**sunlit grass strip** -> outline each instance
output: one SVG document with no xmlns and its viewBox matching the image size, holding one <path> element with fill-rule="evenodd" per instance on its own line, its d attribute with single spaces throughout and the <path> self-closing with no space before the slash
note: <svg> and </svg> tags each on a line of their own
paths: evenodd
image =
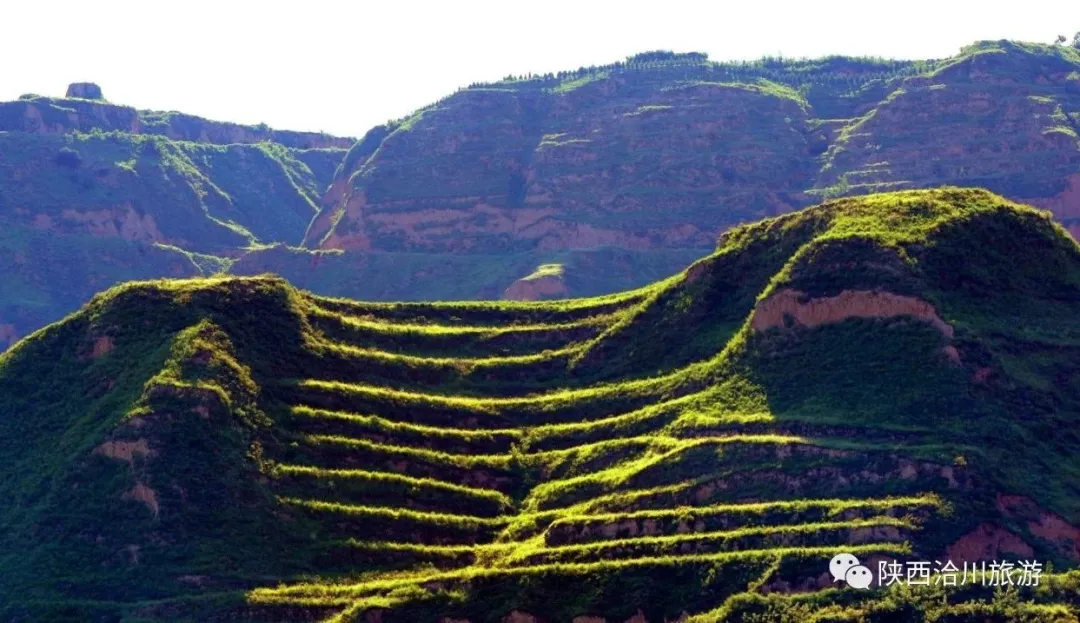
<svg viewBox="0 0 1080 623">
<path fill-rule="evenodd" d="M 768 513 L 785 513 L 796 516 L 819 509 L 823 518 L 834 517 L 851 510 L 882 512 L 892 509 L 913 511 L 919 508 L 934 509 L 946 513 L 950 506 L 936 494 L 870 499 L 818 499 L 722 504 L 695 506 L 683 504 L 673 508 L 614 511 L 604 510 L 614 506 L 629 506 L 645 499 L 678 494 L 713 479 L 713 474 L 701 478 L 672 485 L 665 485 L 647 489 L 629 490 L 600 496 L 563 508 L 521 513 L 511 518 L 511 523 L 496 539 L 500 542 L 518 541 L 548 530 L 553 531 L 564 525 L 600 525 L 623 521 L 688 521 L 730 515 L 746 515 L 746 521 L 760 519 Z"/>
<path fill-rule="evenodd" d="M 548 505 L 558 492 L 590 484 L 601 487 L 604 494 L 610 489 L 628 482 L 642 473 L 691 450 L 707 446 L 750 445 L 789 445 L 808 446 L 864 452 L 893 452 L 901 448 L 908 453 L 931 452 L 939 453 L 967 447 L 934 444 L 912 445 L 867 443 L 831 438 L 810 438 L 792 435 L 768 434 L 733 434 L 719 437 L 673 438 L 662 453 L 648 453 L 638 458 L 607 469 L 563 479 L 551 480 L 535 487 L 524 503 L 527 510 L 539 510 Z"/>
<path fill-rule="evenodd" d="M 537 557 L 556 560 L 564 556 L 591 555 L 613 557 L 618 554 L 605 553 L 620 548 L 653 548 L 660 550 L 667 546 L 675 546 L 688 543 L 717 541 L 722 544 L 753 536 L 800 535 L 878 527 L 892 527 L 909 530 L 918 529 L 912 521 L 886 516 L 843 521 L 744 527 L 730 530 L 609 539 L 589 542 L 546 546 L 513 554 L 503 562 L 508 565 L 527 560 L 534 562 Z M 635 551 L 634 556 L 648 555 L 643 552 Z"/>
<path fill-rule="evenodd" d="M 509 454 L 484 455 L 480 454 L 454 454 L 423 448 L 382 444 L 363 439 L 328 435 L 303 435 L 304 441 L 312 445 L 331 445 L 351 447 L 361 451 L 419 459 L 431 463 L 451 465 L 465 469 L 480 468 L 490 468 L 504 470 L 509 469 L 511 458 Z"/>
<path fill-rule="evenodd" d="M 681 415 L 665 429 L 669 434 L 687 437 L 702 433 L 706 434 L 730 428 L 773 426 L 779 431 L 795 427 L 842 429 L 856 435 L 863 432 L 877 432 L 904 435 L 940 435 L 942 431 L 929 427 L 869 423 L 853 425 L 850 419 L 785 415 L 779 418 L 768 412 L 750 413 L 746 414 L 734 413 L 706 414 L 690 412 Z"/>
<path fill-rule="evenodd" d="M 405 488 L 421 494 L 425 490 L 437 490 L 471 498 L 481 499 L 506 508 L 512 507 L 512 502 L 509 497 L 502 493 L 491 489 L 479 489 L 444 481 L 428 478 L 420 478 L 394 473 L 347 469 L 330 469 L 308 466 L 279 464 L 275 466 L 275 472 L 287 476 L 305 476 L 318 479 L 357 480 L 400 485 Z"/>
<path fill-rule="evenodd" d="M 657 431 L 681 416 L 680 409 L 707 395 L 707 391 L 701 391 L 663 401 L 624 413 L 604 418 L 561 423 L 543 424 L 528 429 L 527 438 L 531 444 L 544 445 L 560 440 L 569 440 L 598 433 L 606 433 L 606 438 L 617 436 L 623 431 L 644 432 L 643 429 Z"/>
<path fill-rule="evenodd" d="M 560 563 L 502 568 L 472 567 L 444 572 L 420 572 L 412 577 L 373 580 L 355 584 L 304 583 L 278 588 L 256 588 L 248 594 L 248 603 L 291 603 L 291 599 L 319 599 L 334 600 L 331 605 L 340 604 L 340 599 L 348 597 L 361 598 L 402 587 L 424 583 L 459 582 L 478 578 L 525 576 L 535 574 L 562 574 L 570 576 L 579 576 L 606 570 L 658 567 L 689 564 L 706 564 L 743 559 L 772 560 L 779 556 L 796 555 L 806 557 L 829 557 L 838 553 L 865 554 L 909 554 L 911 549 L 908 543 L 879 543 L 875 544 L 780 548 L 713 553 L 597 561 L 582 563 Z"/>
<path fill-rule="evenodd" d="M 348 539 L 340 543 L 341 546 L 359 550 L 377 552 L 388 552 L 408 554 L 421 554 L 432 557 L 444 557 L 451 558 L 466 554 L 498 553 L 509 552 L 519 548 L 521 543 L 492 543 L 457 545 L 434 545 L 419 543 L 383 541 L 367 541 L 356 539 Z"/>
<path fill-rule="evenodd" d="M 803 437 L 775 435 L 732 435 L 728 437 L 677 440 L 661 452 L 645 455 L 604 470 L 563 479 L 549 481 L 536 486 L 523 503 L 523 508 L 530 510 L 539 510 L 543 508 L 553 508 L 561 493 L 568 493 L 578 488 L 595 487 L 605 493 L 614 488 L 625 483 L 648 469 L 659 465 L 691 449 L 711 445 L 720 446 L 732 444 L 807 444 L 811 442 Z"/>
<path fill-rule="evenodd" d="M 497 541 L 502 542 L 513 541 L 540 532 L 550 523 L 558 519 L 575 515 L 585 516 L 613 505 L 628 505 L 642 499 L 680 493 L 697 485 L 698 481 L 693 481 L 644 489 L 632 490 L 601 495 L 563 508 L 524 511 L 512 517 L 510 525 L 497 537 Z"/>
<path fill-rule="evenodd" d="M 303 508 L 310 511 L 327 513 L 358 518 L 377 518 L 397 520 L 405 520 L 420 524 L 443 525 L 466 529 L 475 529 L 504 526 L 508 522 L 506 517 L 485 517 L 452 513 L 439 513 L 391 507 L 379 507 L 344 504 L 314 500 L 281 497 L 278 498 L 281 503 Z"/>
<path fill-rule="evenodd" d="M 594 311 L 605 313 L 624 305 L 629 305 L 645 296 L 659 285 L 671 280 L 671 278 L 636 289 L 593 297 L 552 301 L 445 301 L 423 302 L 364 302 L 348 299 L 306 294 L 309 301 L 318 306 L 332 311 L 336 308 L 357 315 L 376 315 L 382 313 L 412 312 L 416 316 L 438 313 L 471 312 L 477 313 L 511 311 L 527 317 L 530 312 L 534 314 L 567 312 Z"/>
<path fill-rule="evenodd" d="M 464 409 L 480 413 L 497 413 L 500 408 L 527 408 L 532 411 L 550 413 L 565 407 L 578 407 L 582 401 L 632 397 L 643 398 L 661 395 L 673 389 L 688 378 L 691 373 L 703 373 L 708 369 L 709 361 L 691 365 L 670 374 L 644 379 L 602 384 L 587 388 L 561 389 L 543 393 L 516 397 L 478 397 L 404 391 L 379 386 L 314 379 L 304 379 L 286 383 L 294 383 L 301 388 L 345 395 L 369 396 L 392 399 L 398 403 Z"/>
<path fill-rule="evenodd" d="M 601 327 L 613 322 L 617 314 L 608 313 L 585 317 L 574 321 L 558 323 L 517 324 L 501 326 L 497 325 L 453 325 L 409 323 L 374 319 L 370 316 L 352 316 L 336 312 L 314 305 L 308 309 L 308 315 L 321 319 L 336 321 L 363 331 L 375 333 L 420 337 L 427 336 L 481 336 L 485 338 L 491 338 L 504 335 L 538 333 L 550 333 L 577 329 L 585 327 Z"/>
<path fill-rule="evenodd" d="M 811 499 L 729 504 L 717 504 L 706 506 L 684 506 L 668 509 L 651 509 L 623 512 L 575 514 L 559 518 L 552 523 L 553 527 L 558 524 L 605 523 L 628 520 L 670 519 L 688 520 L 733 514 L 761 515 L 778 511 L 795 513 L 819 508 L 834 516 L 850 510 L 886 510 L 896 508 L 924 508 L 945 509 L 945 501 L 935 493 L 925 495 L 870 499 Z"/>
<path fill-rule="evenodd" d="M 568 359 L 581 348 L 572 346 L 554 350 L 546 350 L 539 353 L 523 355 L 491 356 L 480 358 L 450 357 L 436 357 L 400 354 L 372 348 L 361 347 L 331 340 L 319 339 L 312 342 L 313 348 L 329 351 L 354 361 L 380 362 L 384 364 L 394 364 L 409 368 L 440 368 L 467 371 L 488 368 L 500 368 L 518 366 L 523 366 L 561 359 Z"/>
<path fill-rule="evenodd" d="M 578 445 L 568 448 L 524 453 L 529 460 L 550 470 L 567 463 L 572 464 L 583 464 L 602 455 L 636 450 L 643 451 L 663 451 L 677 446 L 680 442 L 672 438 L 660 435 L 640 436 L 619 438 Z M 627 460 L 633 455 L 626 455 Z"/>
<path fill-rule="evenodd" d="M 970 590 L 976 582 L 958 586 L 941 585 L 933 574 L 925 586 L 912 586 L 900 581 L 890 587 L 854 594 L 851 588 L 827 588 L 819 591 L 763 594 L 752 591 L 735 594 L 715 609 L 691 616 L 685 623 L 713 623 L 739 620 L 730 617 L 743 615 L 748 606 L 763 605 L 775 616 L 771 620 L 794 620 L 789 617 L 804 616 L 810 607 L 815 616 L 835 621 L 891 620 L 900 614 L 895 611 L 897 605 L 932 601 L 937 604 L 935 620 L 987 620 L 1074 621 L 1076 617 L 1073 608 L 1079 576 L 1077 570 L 1063 573 L 1042 573 L 1038 587 L 1019 587 L 1015 602 L 1010 599 L 994 604 L 984 598 L 994 599 L 994 594 L 980 594 L 984 599 L 971 598 Z M 1009 607 L 1007 615 L 1000 606 Z M 795 606 L 785 613 L 784 607 Z"/>
<path fill-rule="evenodd" d="M 464 442 L 492 441 L 500 437 L 505 438 L 509 442 L 515 441 L 523 437 L 525 433 L 522 429 L 475 429 L 443 427 L 398 421 L 379 416 L 327 410 L 300 405 L 291 407 L 290 414 L 296 417 L 317 420 L 332 420 L 390 434 L 398 433 L 418 437 L 433 437 L 443 439 L 451 439 Z"/>
</svg>

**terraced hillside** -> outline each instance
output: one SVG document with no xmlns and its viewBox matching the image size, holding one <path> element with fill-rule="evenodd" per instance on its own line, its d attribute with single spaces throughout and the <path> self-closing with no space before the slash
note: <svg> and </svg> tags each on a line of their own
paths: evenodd
<svg viewBox="0 0 1080 623">
<path fill-rule="evenodd" d="M 104 292 L 79 313 L 24 340 L 0 359 L 0 497 L 10 502 L 0 509 L 0 619 L 29 620 L 491 621 L 837 620 L 1077 620 L 1080 552 L 1076 421 L 1080 413 L 1080 248 L 1050 216 L 983 191 L 950 188 L 847 199 L 731 230 L 714 251 L 682 273 L 639 290 L 600 298 L 536 303 L 364 303 L 311 296 L 274 277 L 135 283 Z M 990 587 L 839 589 L 827 572 L 830 557 L 843 551 L 867 561 L 1037 559 L 1048 563 L 1040 587 L 996 592 Z"/>
</svg>

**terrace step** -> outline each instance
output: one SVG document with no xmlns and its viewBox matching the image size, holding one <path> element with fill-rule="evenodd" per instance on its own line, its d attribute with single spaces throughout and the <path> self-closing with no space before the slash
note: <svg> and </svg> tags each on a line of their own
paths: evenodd
<svg viewBox="0 0 1080 623">
<path fill-rule="evenodd" d="M 423 388 L 434 386 L 479 390 L 490 396 L 518 394 L 542 390 L 557 382 L 566 380 L 570 360 L 580 349 L 572 348 L 508 356 L 464 357 L 451 358 L 409 355 L 321 340 L 313 342 L 312 347 L 319 349 L 323 370 L 333 370 L 332 374 L 323 373 L 319 380 L 386 386 Z"/>
<path fill-rule="evenodd" d="M 458 428 L 506 428 L 600 421 L 641 408 L 673 390 L 665 378 L 511 396 L 499 396 L 402 390 L 379 385 L 339 382 L 310 378 L 282 380 L 275 385 L 275 395 L 289 404 L 333 411 L 372 413 L 391 419 L 399 412 L 408 412 L 400 421 Z"/>
<path fill-rule="evenodd" d="M 544 324 L 497 326 L 479 326 L 393 323 L 365 317 L 342 315 L 316 306 L 308 314 L 309 321 L 330 340 L 351 345 L 378 349 L 394 353 L 423 356 L 503 356 L 539 353 L 546 350 L 557 350 L 595 337 L 616 319 L 614 315 L 600 315 L 557 324 Z"/>
<path fill-rule="evenodd" d="M 461 512 L 494 518 L 512 509 L 512 501 L 506 495 L 492 489 L 480 489 L 428 478 L 420 478 L 394 473 L 349 469 L 327 469 L 309 466 L 284 464 L 274 467 L 279 489 L 285 497 L 303 496 L 347 504 L 360 504 L 370 506 L 395 505 L 407 509 L 434 512 Z"/>
<path fill-rule="evenodd" d="M 639 558 L 749 550 L 829 546 L 841 546 L 845 544 L 878 544 L 903 542 L 916 526 L 910 522 L 892 517 L 882 516 L 865 519 L 811 524 L 793 524 L 743 528 L 731 531 L 697 532 L 659 536 L 643 536 L 546 547 L 531 551 L 520 557 L 511 556 L 502 564 L 525 565 L 563 562 L 574 563 L 627 558 Z"/>
<path fill-rule="evenodd" d="M 503 429 L 452 428 L 400 422 L 376 415 L 367 415 L 297 406 L 289 409 L 289 425 L 292 430 L 309 435 L 325 435 L 367 440 L 375 443 L 406 446 L 455 454 L 475 453 L 488 454 L 506 453 L 524 436 L 523 430 L 510 428 Z"/>
<path fill-rule="evenodd" d="M 448 483 L 457 483 L 471 488 L 507 490 L 514 486 L 516 475 L 510 470 L 510 455 L 453 454 L 403 446 L 384 445 L 363 439 L 317 435 L 307 435 L 300 438 L 300 443 L 290 451 L 289 456 L 279 457 L 282 462 L 333 470 L 359 470 L 389 472 L 420 478 L 427 478 Z"/>
<path fill-rule="evenodd" d="M 928 490 L 967 488 L 972 484 L 965 478 L 958 478 L 954 469 L 946 465 L 917 461 L 898 454 L 894 445 L 876 446 L 865 444 L 856 449 L 843 448 L 844 440 L 837 441 L 776 436 L 733 435 L 724 437 L 683 440 L 684 444 L 663 453 L 643 456 L 635 462 L 573 478 L 549 481 L 535 487 L 524 503 L 524 508 L 535 510 L 566 508 L 624 489 L 676 488 L 678 495 L 665 502 L 679 504 L 722 502 L 749 502 L 817 497 L 836 497 L 872 485 L 880 496 L 912 495 Z M 920 453 L 920 446 L 903 447 L 905 453 Z M 653 501 L 663 507 L 665 501 Z"/>
<path fill-rule="evenodd" d="M 309 300 L 319 309 L 348 316 L 383 322 L 450 326 L 485 327 L 500 327 L 545 324 L 563 324 L 617 312 L 638 303 L 650 293 L 644 289 L 601 297 L 569 301 L 557 304 L 541 304 L 505 301 L 495 302 L 419 303 L 392 303 L 368 302 L 309 296 Z"/>
<path fill-rule="evenodd" d="M 717 531 L 727 531 L 756 526 L 776 526 L 865 520 L 872 517 L 908 518 L 919 522 L 941 508 L 942 502 L 934 495 L 919 496 L 876 499 L 826 499 L 714 505 L 628 512 L 570 515 L 556 519 L 548 525 L 544 534 L 545 542 L 552 546 L 648 536 L 666 536 Z M 528 535 L 517 534 L 516 539 Z"/>
<path fill-rule="evenodd" d="M 320 520 L 322 529 L 340 538 L 352 538 L 369 541 L 380 540 L 411 541 L 432 544 L 469 544 L 490 542 L 499 529 L 506 525 L 506 519 L 456 513 L 440 513 L 379 506 L 350 505 L 320 500 L 280 497 L 282 504 Z"/>
</svg>

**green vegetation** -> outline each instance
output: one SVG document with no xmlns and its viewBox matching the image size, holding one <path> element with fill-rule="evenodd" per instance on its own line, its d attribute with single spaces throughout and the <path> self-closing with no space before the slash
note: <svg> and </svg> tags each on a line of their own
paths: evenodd
<svg viewBox="0 0 1080 623">
<path fill-rule="evenodd" d="M 163 136 L 98 131 L 46 136 L 20 132 L 0 132 L 0 205 L 8 207 L 0 212 L 0 264 L 6 285 L 0 291 L 0 326 L 11 326 L 20 337 L 83 306 L 94 293 L 122 282 L 141 279 L 211 275 L 230 270 L 242 249 L 276 241 L 299 243 L 343 150 L 291 150 L 274 143 L 220 145 L 174 141 Z M 0 336 L 0 351 L 8 346 L 7 339 Z"/>
<path fill-rule="evenodd" d="M 5 460 L 0 517 L 0 618 L 30 619 L 362 621 L 375 608 L 386 621 L 454 619 L 497 621 L 514 609 L 562 621 L 589 614 L 624 621 L 640 610 L 650 621 L 690 614 L 697 620 L 1008 620 L 1066 620 L 1079 612 L 1074 572 L 1046 575 L 1043 587 L 993 595 L 972 588 L 923 592 L 883 588 L 864 593 L 827 586 L 807 593 L 785 593 L 782 586 L 816 585 L 834 553 L 929 561 L 982 524 L 993 522 L 1014 533 L 1060 573 L 1074 564 L 1069 548 L 1000 506 L 999 494 L 1027 496 L 1036 508 L 1075 523 L 1080 516 L 1075 420 L 1080 414 L 1080 247 L 1047 215 L 983 191 L 950 188 L 847 199 L 731 230 L 714 252 L 676 276 L 622 295 L 539 303 L 366 303 L 312 296 L 273 276 L 146 282 L 115 287 L 63 322 L 47 327 L 0 357 L 0 451 Z M 837 299 L 831 315 L 801 309 Z"/>
</svg>

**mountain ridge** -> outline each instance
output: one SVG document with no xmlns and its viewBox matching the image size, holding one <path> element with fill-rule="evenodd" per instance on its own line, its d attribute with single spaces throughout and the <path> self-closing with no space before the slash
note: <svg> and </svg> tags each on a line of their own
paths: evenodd
<svg viewBox="0 0 1080 623">
<path fill-rule="evenodd" d="M 641 289 L 599 298 L 550 302 L 375 303 L 325 298 L 298 291 L 276 276 L 126 284 L 97 296 L 83 311 L 37 332 L 0 357 L 0 412 L 21 415 L 0 420 L 0 446 L 17 478 L 0 480 L 4 551 L 0 614 L 18 619 L 84 615 L 151 620 L 494 621 L 742 620 L 769 610 L 783 621 L 821 612 L 880 621 L 936 612 L 953 619 L 1076 616 L 1076 565 L 1080 515 L 1072 466 L 1079 413 L 1080 247 L 1049 214 L 977 189 L 948 188 L 853 197 L 732 229 L 720 237 L 715 251 L 683 272 Z M 842 550 L 873 563 L 946 554 L 957 561 L 1019 556 L 1054 562 L 1043 587 L 999 600 L 986 587 L 862 593 L 834 589 L 827 561 Z"/>
<path fill-rule="evenodd" d="M 1080 167 L 1080 155 L 1075 128 L 1080 122 L 1080 50 L 1001 41 L 975 43 L 953 58 L 929 63 L 835 58 L 814 61 L 771 60 L 754 63 L 712 63 L 700 55 L 630 57 L 627 63 L 578 70 L 564 75 L 475 85 L 367 134 L 348 154 L 305 241 L 312 248 L 478 252 L 480 248 L 500 248 L 509 232 L 541 250 L 612 244 L 629 248 L 702 247 L 727 226 L 807 206 L 820 197 L 956 183 L 970 176 L 974 185 L 1051 208 L 1068 224 L 1076 199 L 1067 189 Z M 1028 144 L 1015 146 L 1052 161 L 1065 172 L 1040 189 L 1029 166 L 1019 180 L 992 174 L 975 177 L 964 157 L 946 148 L 976 146 L 988 121 L 1000 128 L 1017 125 L 1012 116 L 1041 126 L 1009 128 Z M 980 123 L 970 135 L 935 132 L 947 145 L 931 152 L 931 166 L 911 177 L 892 157 L 919 158 L 904 144 L 895 145 L 896 154 L 880 153 L 885 141 L 907 140 L 912 115 L 926 116 L 921 125 Z M 414 168 L 416 158 L 429 158 L 402 188 L 399 158 Z M 888 117 L 900 118 L 871 133 L 875 121 Z M 953 122 L 949 116 L 956 105 L 968 114 Z M 998 90 L 1005 103 L 987 102 Z"/>
<path fill-rule="evenodd" d="M 813 60 L 775 59 L 717 64 L 698 54 L 644 53 L 619 64 L 472 86 L 368 132 L 349 148 L 293 149 L 268 153 L 264 142 L 228 147 L 224 156 L 167 135 L 228 141 L 274 138 L 268 129 L 197 122 L 187 116 L 141 112 L 92 100 L 33 98 L 11 104 L 12 112 L 37 106 L 63 130 L 90 129 L 91 134 L 29 135 L 22 111 L 2 134 L 9 159 L 0 169 L 19 196 L 0 197 L 10 234 L 0 245 L 0 268 L 16 275 L 17 285 L 0 298 L 0 346 L 74 310 L 98 288 L 129 279 L 277 272 L 300 287 L 326 295 L 381 300 L 437 300 L 589 296 L 638 287 L 678 271 L 712 248 L 715 237 L 726 228 L 840 196 L 950 184 L 988 188 L 1013 200 L 1048 208 L 1075 234 L 1080 211 L 1080 53 L 1071 47 L 989 40 L 965 47 L 954 57 L 925 62 L 835 57 Z M 165 146 L 167 181 L 126 169 L 148 142 Z M 54 140 L 128 143 L 127 153 L 72 154 Z M 79 108 L 123 116 L 122 122 L 79 121 Z M 44 267 L 90 269 L 74 284 Z M 560 278 L 528 279 L 545 265 Z M 83 236 L 42 241 L 49 230 Z M 162 135 L 130 133 L 135 121 Z M 182 227 L 161 229 L 168 218 Z"/>
<path fill-rule="evenodd" d="M 69 86 L 68 94 L 61 98 L 27 94 L 12 102 L 0 102 L 0 132 L 9 131 L 39 134 L 62 134 L 94 131 L 160 135 L 175 140 L 221 144 L 242 143 L 275 142 L 294 149 L 318 149 L 331 148 L 348 149 L 355 142 L 355 138 L 334 136 L 321 132 L 307 132 L 274 130 L 263 124 L 252 126 L 229 122 L 213 121 L 193 115 L 170 111 L 137 110 L 132 107 L 110 103 L 101 96 L 100 87 L 91 83 L 85 84 L 97 89 L 98 97 L 77 97 Z"/>
</svg>

